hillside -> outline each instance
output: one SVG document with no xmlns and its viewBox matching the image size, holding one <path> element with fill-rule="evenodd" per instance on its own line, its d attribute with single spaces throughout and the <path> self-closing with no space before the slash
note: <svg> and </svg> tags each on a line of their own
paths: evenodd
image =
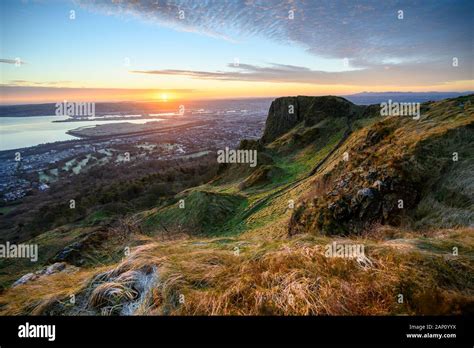
<svg viewBox="0 0 474 348">
<path fill-rule="evenodd" d="M 392 315 L 474 313 L 474 94 L 440 101 L 422 103 L 420 119 L 399 116 L 381 117 L 378 105 L 358 106 L 341 97 L 286 97 L 276 99 L 271 105 L 263 136 L 259 141 L 241 140 L 240 150 L 258 150 L 258 164 L 254 169 L 247 164 L 220 164 L 216 175 L 207 183 L 164 197 L 152 209 L 141 209 L 105 219 L 96 216 L 43 231 L 27 242 L 37 243 L 42 251 L 38 264 L 8 260 L 1 265 L 0 314 L 120 315 Z M 364 255 L 356 257 L 328 257 L 327 249 L 334 244 L 364 247 Z"/>
</svg>

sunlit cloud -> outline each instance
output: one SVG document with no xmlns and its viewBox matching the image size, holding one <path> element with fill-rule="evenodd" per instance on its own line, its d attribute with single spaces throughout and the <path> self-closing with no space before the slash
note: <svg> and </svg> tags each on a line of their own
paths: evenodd
<svg viewBox="0 0 474 348">
<path fill-rule="evenodd" d="M 53 102 L 57 102 L 61 100 L 88 101 L 125 101 L 132 100 L 143 101 L 159 99 L 175 99 L 187 97 L 199 91 L 192 89 L 137 89 L 115 88 L 80 88 L 33 86 L 5 85 L 0 85 L 0 104 L 6 104 L 29 103 L 44 102 L 42 103 Z"/>
<path fill-rule="evenodd" d="M 236 66 L 230 64 L 226 67 L 231 70 L 225 71 L 206 71 L 173 69 L 151 70 L 135 70 L 130 72 L 143 74 L 181 76 L 196 79 L 230 81 L 242 81 L 288 83 L 329 84 L 344 84 L 366 86 L 377 84 L 383 75 L 385 85 L 408 86 L 413 84 L 414 80 L 405 78 L 407 73 L 416 76 L 416 84 L 430 85 L 452 81 L 469 80 L 469 66 L 460 67 L 453 69 L 449 60 L 445 62 L 431 65 L 419 65 L 415 64 L 405 65 L 392 64 L 348 71 L 336 72 L 330 72 L 313 70 L 306 67 L 278 64 L 272 64 L 265 66 L 259 66 L 248 64 L 240 64 Z"/>
<path fill-rule="evenodd" d="M 72 83 L 72 81 L 40 81 L 20 80 L 10 80 L 7 85 L 14 86 L 63 86 Z"/>
</svg>

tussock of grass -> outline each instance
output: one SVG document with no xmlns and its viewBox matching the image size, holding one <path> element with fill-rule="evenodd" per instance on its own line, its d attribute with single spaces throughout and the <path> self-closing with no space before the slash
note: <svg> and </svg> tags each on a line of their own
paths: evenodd
<svg viewBox="0 0 474 348">
<path fill-rule="evenodd" d="M 179 256 L 179 250 L 168 257 L 161 267 L 162 287 L 162 304 L 171 299 L 175 300 L 156 308 L 151 314 L 222 315 L 261 315 L 270 314 L 293 315 L 345 315 L 416 314 L 431 313 L 436 309 L 418 304 L 418 297 L 429 297 L 429 293 L 446 298 L 445 314 L 457 309 L 460 304 L 473 299 L 473 284 L 460 277 L 452 277 L 453 269 L 442 268 L 444 255 L 436 255 L 415 249 L 407 252 L 368 240 L 348 240 L 366 244 L 369 258 L 373 264 L 372 268 L 361 267 L 356 261 L 336 258 L 327 258 L 323 255 L 324 247 L 331 239 L 314 239 L 306 236 L 287 241 L 255 241 L 241 250 L 239 256 L 234 255 L 234 249 L 221 250 L 214 248 L 185 252 L 189 257 L 185 260 Z M 467 256 L 461 256 L 455 263 L 464 274 L 472 274 L 473 266 Z M 406 302 L 403 306 L 396 302 L 396 297 L 408 280 L 413 283 L 411 290 L 405 294 Z M 438 289 L 440 276 L 446 278 L 445 288 Z M 180 294 L 184 295 L 184 303 L 175 302 Z M 464 231 L 472 235 L 473 231 Z"/>
<path fill-rule="evenodd" d="M 93 307 L 101 307 L 107 304 L 113 305 L 125 301 L 130 301 L 136 298 L 138 294 L 135 290 L 131 288 L 126 286 L 127 282 L 107 282 L 109 283 L 104 283 L 96 287 L 92 293 L 89 301 L 89 305 Z"/>
<path fill-rule="evenodd" d="M 6 290 L 0 297 L 0 315 L 41 315 L 55 303 L 61 302 L 66 306 L 75 307 L 68 302 L 71 295 L 76 295 L 80 292 L 85 289 L 92 278 L 96 273 L 101 271 L 101 268 L 89 269 L 80 270 L 74 273 L 59 273 L 43 277 L 35 281 L 28 283 Z"/>
<path fill-rule="evenodd" d="M 89 286 L 82 289 L 82 294 L 91 294 L 83 312 L 90 306 L 100 314 L 118 314 L 131 302 L 135 301 L 134 314 L 157 315 L 376 315 L 399 314 L 454 314 L 468 311 L 474 300 L 474 266 L 472 249 L 460 248 L 459 256 L 453 256 L 450 247 L 454 245 L 473 245 L 473 229 L 435 231 L 427 238 L 402 230 L 392 231 L 393 239 L 382 239 L 380 235 L 337 239 L 338 243 L 363 243 L 370 266 L 362 265 L 354 259 L 331 258 L 324 256 L 325 246 L 333 242 L 333 238 L 304 235 L 285 240 L 258 238 L 259 232 L 250 233 L 243 238 L 211 239 L 193 239 L 165 242 L 155 242 L 135 248 L 130 256 L 117 265 L 98 276 L 90 283 L 91 273 L 83 274 L 80 279 L 89 279 Z M 54 301 L 78 289 L 68 288 L 60 276 L 52 276 L 48 282 L 35 284 L 35 298 L 19 301 L 20 291 L 14 287 L 2 298 L 2 302 L 13 300 L 15 308 L 3 306 L 3 313 L 18 314 L 31 311 L 45 301 Z M 147 291 L 137 288 L 136 284 L 140 274 L 150 273 L 156 269 L 156 275 Z M 397 294 L 403 294 L 405 299 L 403 305 L 397 302 Z M 51 295 L 50 288 L 59 290 Z"/>
</svg>

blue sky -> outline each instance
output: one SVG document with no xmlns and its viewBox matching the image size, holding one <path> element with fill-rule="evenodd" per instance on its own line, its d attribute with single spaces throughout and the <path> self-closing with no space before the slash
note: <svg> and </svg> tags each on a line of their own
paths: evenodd
<svg viewBox="0 0 474 348">
<path fill-rule="evenodd" d="M 473 89 L 473 1 L 379 1 L 217 0 L 199 1 L 173 0 L 131 1 L 23 1 L 3 0 L 1 4 L 1 82 L 3 86 L 163 89 L 167 90 L 192 89 L 206 91 L 227 89 L 230 95 L 257 87 L 275 92 L 288 90 L 321 92 L 395 89 L 416 90 L 458 90 Z M 12 64 L 17 57 L 26 63 L 19 67 Z M 454 68 L 451 63 L 455 56 L 460 64 Z M 75 20 L 69 19 L 71 10 L 75 10 Z M 238 59 L 240 66 L 233 66 L 234 59 Z M 185 18 L 178 18 L 182 10 Z"/>
</svg>

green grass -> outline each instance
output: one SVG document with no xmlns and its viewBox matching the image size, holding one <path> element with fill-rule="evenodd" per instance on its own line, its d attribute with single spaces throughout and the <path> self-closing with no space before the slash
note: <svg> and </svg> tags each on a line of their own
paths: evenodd
<svg viewBox="0 0 474 348">
<path fill-rule="evenodd" d="M 192 234 L 203 233 L 217 233 L 227 228 L 225 226 L 228 221 L 233 216 L 240 206 L 245 206 L 245 199 L 243 196 L 203 191 L 193 191 L 186 195 L 179 196 L 173 204 L 163 207 L 154 214 L 147 218 L 143 225 L 147 232 L 160 231 L 164 228 L 165 229 L 177 231 L 184 231 Z M 184 199 L 184 208 L 180 208 L 180 200 Z"/>
<path fill-rule="evenodd" d="M 95 274 L 90 267 L 107 265 L 101 268 L 110 271 L 100 284 L 109 289 L 130 289 L 130 284 L 112 277 L 155 266 L 160 277 L 136 314 L 219 315 L 309 315 L 397 315 L 454 314 L 465 313 L 473 299 L 474 281 L 472 277 L 474 252 L 473 229 L 467 227 L 472 221 L 472 197 L 474 184 L 472 180 L 472 128 L 467 128 L 471 120 L 457 106 L 458 100 L 433 103 L 419 122 L 401 118 L 382 120 L 375 118 L 357 120 L 352 126 L 354 132 L 312 178 L 303 179 L 338 144 L 346 128 L 345 119 L 324 121 L 308 130 L 299 125 L 267 147 L 266 151 L 279 171 L 269 181 L 241 190 L 238 184 L 252 173 L 250 168 L 232 169 L 218 181 L 182 192 L 165 204 L 133 216 L 141 219 L 142 233 L 125 240 L 107 240 L 88 249 L 86 273 L 69 280 L 60 275 L 7 291 L 0 296 L 0 312 L 17 314 L 44 313 L 71 288 L 85 298 L 92 292 L 106 296 L 97 285 L 89 282 Z M 408 173 L 422 183 L 428 183 L 427 177 L 438 177 L 430 185 L 413 215 L 424 228 L 376 226 L 365 235 L 333 238 L 309 233 L 288 237 L 288 221 L 293 212 L 287 208 L 288 199 L 314 198 L 314 182 L 326 174 L 340 174 L 349 169 L 359 173 L 371 166 L 389 166 L 407 154 Z M 363 243 L 373 265 L 365 267 L 352 260 L 345 260 L 323 257 L 324 246 L 336 239 L 350 243 Z M 61 230 L 49 231 L 35 240 L 44 247 L 41 263 L 89 231 L 68 226 Z M 15 263 L 1 269 L 0 284 L 6 284 L 37 268 Z M 364 147 L 369 126 L 379 131 L 389 130 L 389 134 L 373 147 Z M 168 241 L 160 237 L 163 226 L 173 232 L 187 231 L 189 236 Z M 350 151 L 354 167 L 338 165 L 343 151 Z M 109 216 L 99 211 L 90 215 L 86 221 L 91 224 L 106 220 Z M 122 260 L 123 245 L 132 246 L 132 256 Z M 461 159 L 458 163 L 446 162 L 457 148 Z M 396 298 L 401 292 L 407 301 L 398 305 Z M 184 305 L 175 300 L 181 293 L 187 298 Z M 87 288 L 75 287 L 75 281 L 87 284 Z M 453 246 L 459 247 L 459 256 L 453 255 Z M 354 186 L 360 175 L 356 174 L 350 183 Z M 184 199 L 185 209 L 179 208 L 179 199 Z M 77 308 L 78 313 L 87 313 L 85 308 Z"/>
<path fill-rule="evenodd" d="M 5 215 L 9 213 L 15 209 L 15 206 L 3 206 L 5 207 L 0 207 L 0 213 Z"/>
<path fill-rule="evenodd" d="M 105 220 L 111 217 L 110 214 L 108 214 L 105 212 L 101 210 L 97 211 L 96 211 L 86 217 L 83 224 L 85 226 L 93 225 Z"/>
</svg>

